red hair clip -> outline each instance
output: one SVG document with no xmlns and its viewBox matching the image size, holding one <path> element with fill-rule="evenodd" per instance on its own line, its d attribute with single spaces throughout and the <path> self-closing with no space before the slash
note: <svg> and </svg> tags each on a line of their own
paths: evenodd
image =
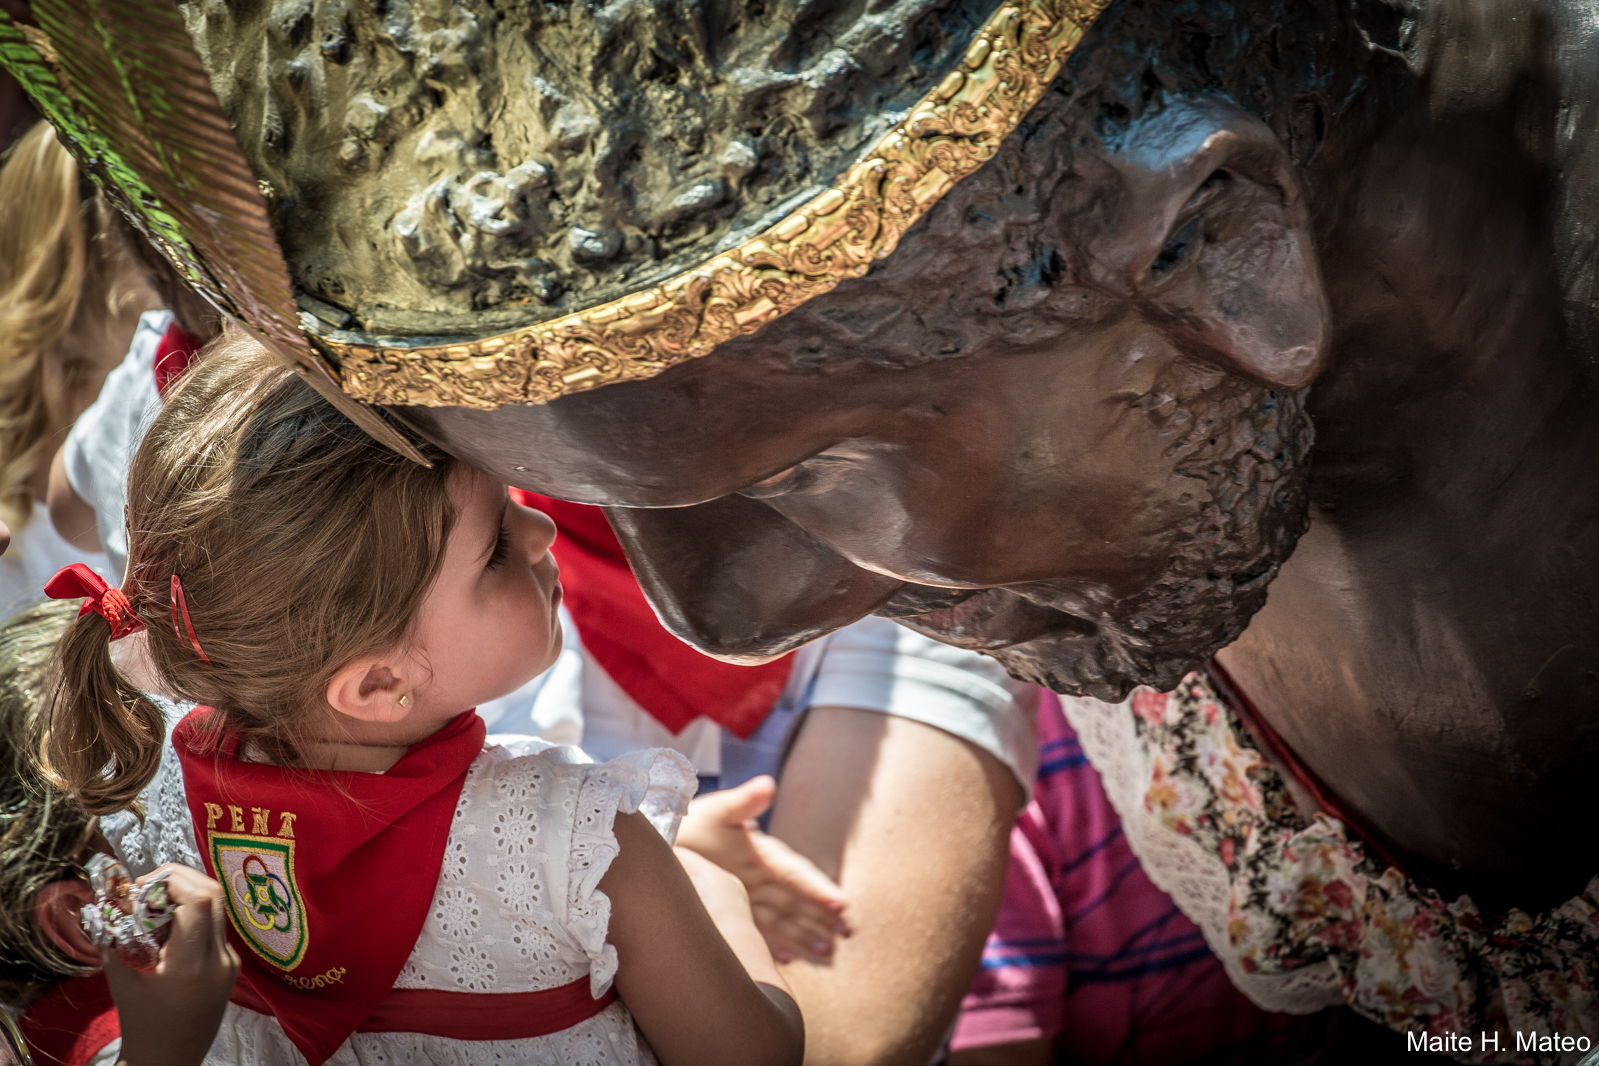
<svg viewBox="0 0 1599 1066">
<path fill-rule="evenodd" d="M 178 575 L 173 574 L 171 578 L 171 602 L 175 632 L 181 641 L 186 639 L 198 658 L 210 666 L 212 662 L 201 647 L 190 618 L 182 585 Z M 180 613 L 182 625 L 179 625 Z"/>
<path fill-rule="evenodd" d="M 110 639 L 114 641 L 144 629 L 145 625 L 134 613 L 129 601 L 119 588 L 109 586 L 105 580 L 83 563 L 74 563 L 58 571 L 44 586 L 44 592 L 50 599 L 69 599 L 81 596 L 85 597 L 79 616 L 93 611 L 107 620 L 111 628 Z"/>
</svg>

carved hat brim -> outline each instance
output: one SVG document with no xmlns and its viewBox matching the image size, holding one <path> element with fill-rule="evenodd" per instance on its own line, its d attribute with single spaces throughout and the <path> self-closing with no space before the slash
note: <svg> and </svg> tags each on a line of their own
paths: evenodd
<svg viewBox="0 0 1599 1066">
<path fill-rule="evenodd" d="M 954 185 L 986 163 L 1044 92 L 1108 0 L 1016 0 L 995 6 L 957 45 L 935 83 L 882 132 L 841 161 L 825 186 L 801 187 L 776 217 L 739 232 L 663 276 L 640 270 L 637 281 L 613 285 L 601 301 L 513 328 L 495 331 L 496 315 L 480 316 L 489 328 L 448 336 L 406 336 L 360 328 L 301 286 L 299 299 L 275 227 L 295 223 L 273 200 L 282 194 L 247 156 L 177 6 L 139 0 L 33 0 L 34 26 L 20 26 L 0 13 L 0 65 L 18 78 L 88 173 L 201 294 L 294 362 L 302 374 L 373 434 L 410 449 L 366 404 L 495 407 L 548 401 L 611 383 L 648 377 L 758 329 L 891 254 L 906 231 Z"/>
</svg>

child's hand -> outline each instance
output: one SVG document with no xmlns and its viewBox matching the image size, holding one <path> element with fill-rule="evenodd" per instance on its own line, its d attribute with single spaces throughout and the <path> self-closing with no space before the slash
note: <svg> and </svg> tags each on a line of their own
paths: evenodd
<svg viewBox="0 0 1599 1066">
<path fill-rule="evenodd" d="M 176 907 L 169 937 L 153 970 L 141 973 L 121 964 L 111 947 L 100 948 L 103 965 L 117 1007 L 122 1036 L 119 1066 L 199 1066 L 214 1040 L 241 964 L 225 937 L 226 920 L 221 885 L 197 871 L 177 865 L 169 866 L 168 893 Z"/>
<path fill-rule="evenodd" d="M 824 963 L 832 954 L 834 936 L 849 936 L 850 928 L 841 915 L 846 903 L 842 890 L 813 863 L 776 838 L 761 831 L 754 820 L 770 807 L 777 786 L 770 776 L 762 775 L 740 786 L 693 799 L 679 831 L 677 845 L 702 855 L 739 879 L 747 891 L 755 922 L 778 962 L 787 962 L 800 956 Z"/>
<path fill-rule="evenodd" d="M 753 925 L 749 896 L 743 884 L 732 874 L 695 852 L 684 848 L 675 848 L 674 852 L 687 873 L 696 893 L 712 918 L 720 927 L 729 920 Z"/>
</svg>

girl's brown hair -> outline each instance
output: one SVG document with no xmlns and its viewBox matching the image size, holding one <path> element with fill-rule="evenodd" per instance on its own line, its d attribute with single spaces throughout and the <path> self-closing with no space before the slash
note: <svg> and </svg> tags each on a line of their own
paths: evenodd
<svg viewBox="0 0 1599 1066">
<path fill-rule="evenodd" d="M 46 455 L 52 430 L 62 428 L 88 402 L 131 338 L 140 311 L 154 305 L 111 210 L 80 178 L 78 168 L 47 122 L 40 122 L 10 149 L 0 170 L 0 520 L 20 526 L 30 519 L 32 503 L 29 480 Z"/>
<path fill-rule="evenodd" d="M 442 559 L 453 515 L 447 487 L 449 456 L 423 445 L 432 468 L 416 465 L 375 442 L 254 341 L 230 327 L 168 398 L 133 458 L 128 491 L 129 570 L 122 587 L 138 617 L 146 623 L 150 663 L 166 693 L 219 709 L 223 728 L 259 745 L 278 761 L 293 762 L 309 710 L 325 706 L 325 690 L 335 671 L 356 657 L 404 645 Z M 155 774 L 164 737 L 163 718 L 154 704 L 115 669 L 108 654 L 109 624 L 93 612 L 77 620 L 59 645 L 57 678 L 42 750 L 50 774 L 96 815 L 126 808 Z M 173 574 L 180 577 L 190 619 L 209 664 L 175 628 L 171 588 Z"/>
</svg>

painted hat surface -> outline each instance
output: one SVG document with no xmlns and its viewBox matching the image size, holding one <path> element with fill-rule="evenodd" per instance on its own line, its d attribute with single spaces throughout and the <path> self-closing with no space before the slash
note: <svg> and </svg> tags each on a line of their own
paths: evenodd
<svg viewBox="0 0 1599 1066">
<path fill-rule="evenodd" d="M 499 408 L 652 375 L 759 327 L 890 255 L 906 230 L 957 182 L 984 164 L 1044 91 L 1107 0 L 895 0 L 838 6 L 782 0 L 759 3 L 533 3 L 503 10 L 485 0 L 294 0 L 261 6 L 197 0 L 177 8 L 131 0 L 34 0 L 34 27 L 0 18 L 0 64 L 18 76 L 94 177 L 204 295 L 285 352 L 319 388 L 367 403 Z"/>
</svg>

